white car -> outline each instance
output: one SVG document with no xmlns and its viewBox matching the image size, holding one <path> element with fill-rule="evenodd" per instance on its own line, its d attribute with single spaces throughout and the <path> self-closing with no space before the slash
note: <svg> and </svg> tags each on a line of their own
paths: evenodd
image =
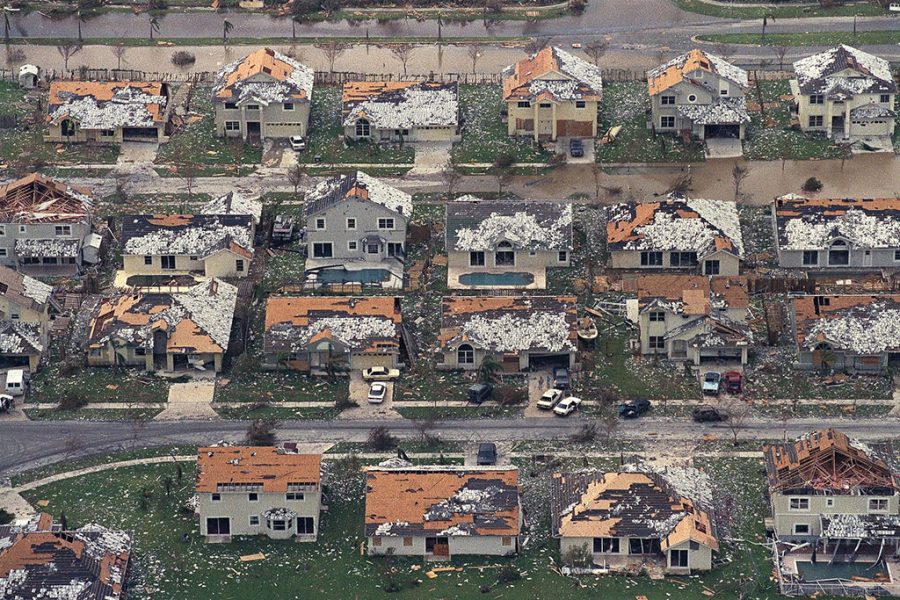
<svg viewBox="0 0 900 600">
<path fill-rule="evenodd" d="M 385 383 L 379 382 L 373 382 L 370 386 L 367 398 L 369 403 L 375 404 L 379 404 L 383 402 L 386 396 L 387 387 Z"/>
<path fill-rule="evenodd" d="M 301 151 L 305 150 L 307 145 L 304 137 L 299 135 L 289 137 L 289 142 L 292 150 L 297 151 Z"/>
<path fill-rule="evenodd" d="M 563 391 L 553 388 L 543 393 L 537 403 L 537 408 L 549 410 L 555 407 L 563 397 Z"/>
<path fill-rule="evenodd" d="M 385 367 L 373 367 L 366 369 L 362 373 L 363 381 L 389 381 L 398 378 L 400 374 L 399 369 L 389 369 Z"/>
<path fill-rule="evenodd" d="M 553 408 L 553 412 L 557 415 L 562 416 L 567 416 L 575 411 L 581 403 L 581 399 L 573 396 L 571 396 L 562 400 Z"/>
</svg>

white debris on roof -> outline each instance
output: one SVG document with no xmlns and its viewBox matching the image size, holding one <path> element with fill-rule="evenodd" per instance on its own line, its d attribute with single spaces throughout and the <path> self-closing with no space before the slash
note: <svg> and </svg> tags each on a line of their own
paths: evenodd
<svg viewBox="0 0 900 600">
<path fill-rule="evenodd" d="M 378 467 L 383 468 L 403 468 L 412 467 L 413 463 L 407 460 L 397 457 L 393 457 L 378 463 Z"/>
<path fill-rule="evenodd" d="M 43 351 L 43 346 L 41 339 L 40 324 L 17 321 L 1 321 L 0 326 L 0 354 L 7 355 L 27 355 L 35 352 L 39 353 Z"/>
<path fill-rule="evenodd" d="M 185 308 L 194 322 L 203 330 L 224 350 L 228 348 L 230 337 L 232 322 L 237 300 L 237 287 L 213 278 L 190 288 L 187 292 L 172 294 L 175 301 Z"/>
<path fill-rule="evenodd" d="M 258 196 L 250 196 L 242 194 L 236 191 L 231 191 L 204 204 L 199 210 L 199 214 L 216 215 L 234 214 L 241 215 L 249 215 L 253 217 L 254 223 L 259 224 L 262 215 L 263 207 L 263 203 Z"/>
<path fill-rule="evenodd" d="M 201 223 L 197 223 L 182 227 L 159 227 L 142 236 L 131 237 L 125 244 L 123 253 L 135 255 L 159 255 L 163 254 L 207 256 L 223 248 L 229 239 L 250 252 L 253 247 L 250 228 L 242 225 L 225 225 L 217 219 L 213 218 Z"/>
<path fill-rule="evenodd" d="M 587 85 L 599 96 L 602 92 L 602 69 L 599 67 L 585 60 L 575 56 L 557 47 L 553 47 L 553 51 L 558 60 L 560 69 L 563 73 L 568 75 Z"/>
<path fill-rule="evenodd" d="M 896 117 L 896 113 L 888 107 L 874 104 L 859 106 L 850 110 L 850 115 L 852 119 L 865 120 L 888 118 L 892 118 Z"/>
<path fill-rule="evenodd" d="M 715 97 L 711 104 L 682 104 L 677 107 L 677 112 L 697 124 L 709 125 L 718 124 L 734 124 L 749 123 L 751 119 L 747 110 L 745 98 L 741 97 Z"/>
<path fill-rule="evenodd" d="M 829 248 L 836 236 L 847 240 L 855 247 L 862 248 L 900 248 L 900 222 L 886 211 L 882 216 L 861 210 L 851 208 L 843 214 L 831 215 L 826 211 L 805 214 L 787 221 L 784 228 L 785 238 L 782 248 L 788 250 L 808 250 Z"/>
<path fill-rule="evenodd" d="M 22 280 L 23 294 L 37 303 L 42 305 L 48 303 L 53 291 L 53 286 L 44 283 L 32 277 L 22 274 Z"/>
<path fill-rule="evenodd" d="M 408 218 L 412 213 L 413 207 L 411 195 L 385 183 L 379 179 L 368 175 L 362 171 L 357 171 L 355 175 L 358 182 L 365 184 L 368 191 L 368 199 Z M 309 205 L 332 194 L 342 183 L 346 175 L 338 177 L 329 178 L 321 182 L 311 191 L 306 196 L 305 203 Z"/>
<path fill-rule="evenodd" d="M 746 71 L 728 62 L 722 58 L 704 51 L 699 52 L 710 62 L 710 70 L 721 77 L 743 88 L 747 87 L 749 82 L 748 75 Z M 693 51 L 678 56 L 667 62 L 651 70 L 647 73 L 649 79 L 655 79 L 673 67 L 682 69 L 689 58 L 691 57 Z"/>
<path fill-rule="evenodd" d="M 255 102 L 267 106 L 272 103 L 290 102 L 295 99 L 295 93 L 304 92 L 307 100 L 311 99 L 314 81 L 314 70 L 277 51 L 268 49 L 275 60 L 280 61 L 292 68 L 286 79 L 280 80 L 274 78 L 270 81 L 259 82 L 239 80 L 232 85 L 233 95 L 228 101 L 243 104 L 250 102 Z M 215 100 L 218 93 L 225 88 L 229 77 L 244 61 L 248 57 L 244 57 L 231 63 L 218 72 L 213 89 L 213 97 Z"/>
<path fill-rule="evenodd" d="M 115 129 L 121 127 L 155 127 L 159 123 L 147 106 L 155 104 L 160 106 L 160 114 L 164 113 L 167 97 L 149 94 L 140 89 L 122 84 L 126 86 L 117 89 L 110 100 L 100 101 L 91 96 L 83 96 L 69 99 L 62 104 L 52 107 L 49 116 L 51 122 L 55 124 L 67 118 L 75 120 L 81 129 Z M 60 90 L 56 96 L 61 100 L 65 100 L 68 93 Z"/>
<path fill-rule="evenodd" d="M 397 533 L 392 531 L 395 527 L 401 530 L 410 526 L 409 522 L 399 522 L 387 522 L 379 524 L 374 532 L 373 536 L 391 536 L 402 535 L 402 531 Z"/>
<path fill-rule="evenodd" d="M 888 61 L 847 45 L 841 45 L 796 61 L 793 65 L 799 87 L 803 94 L 827 94 L 834 90 L 840 92 L 847 92 L 851 94 L 893 90 L 897 90 Z M 857 70 L 847 64 L 852 59 L 861 70 Z M 856 71 L 846 75 L 848 68 Z"/>
<path fill-rule="evenodd" d="M 544 350 L 552 352 L 575 351 L 576 349 L 569 337 L 569 325 L 565 311 L 554 313 L 542 311 L 523 316 L 506 313 L 496 317 L 492 317 L 476 314 L 460 327 L 463 339 L 470 340 L 479 347 L 489 349 L 496 352 L 516 352 L 526 350 Z"/>
<path fill-rule="evenodd" d="M 622 471 L 637 473 L 654 473 L 662 477 L 671 488 L 679 495 L 705 506 L 710 506 L 713 499 L 713 488 L 711 479 L 707 473 L 693 467 L 668 464 L 662 466 L 651 461 L 640 461 L 635 463 L 628 463 L 622 466 Z"/>
<path fill-rule="evenodd" d="M 109 554 L 118 555 L 130 550 L 132 543 L 132 537 L 125 531 L 113 530 L 99 524 L 89 523 L 74 532 L 74 536 L 85 543 L 85 550 L 89 555 L 98 560 Z"/>
<path fill-rule="evenodd" d="M 263 512 L 263 516 L 268 520 L 284 520 L 297 518 L 298 514 L 294 511 L 288 508 L 282 507 L 274 507 L 268 509 Z"/>
<path fill-rule="evenodd" d="M 457 127 L 459 114 L 458 89 L 454 86 L 446 86 L 436 89 L 426 89 L 420 84 L 415 86 L 387 91 L 379 95 L 375 95 L 363 101 L 353 104 L 343 122 L 343 126 L 353 126 L 359 118 L 366 118 L 378 129 L 410 129 L 416 127 Z"/>
<path fill-rule="evenodd" d="M 830 317 L 817 319 L 810 327 L 805 339 L 806 346 L 811 349 L 819 343 L 819 336 L 822 336 L 838 349 L 848 350 L 863 355 L 872 355 L 895 350 L 900 346 L 900 308 L 890 308 L 881 300 L 868 305 L 862 310 L 857 309 L 849 314 L 835 314 Z"/>
<path fill-rule="evenodd" d="M 436 534 L 438 536 L 454 537 L 455 536 L 469 536 L 475 528 L 475 525 L 471 523 L 458 523 Z"/>
<path fill-rule="evenodd" d="M 77 257 L 80 251 L 81 241 L 76 239 L 51 239 L 17 238 L 14 245 L 16 255 L 21 258 L 28 257 Z"/>
<path fill-rule="evenodd" d="M 311 338 L 320 332 L 327 330 L 333 338 L 353 349 L 357 349 L 367 345 L 372 339 L 392 339 L 398 336 L 398 325 L 391 319 L 386 317 L 370 316 L 351 316 L 347 317 L 325 317 L 316 319 L 297 338 L 295 344 L 299 349 L 307 346 Z"/>
<path fill-rule="evenodd" d="M 539 222 L 535 213 L 529 212 L 527 208 L 512 215 L 503 215 L 495 212 L 479 223 L 477 228 L 462 228 L 457 231 L 457 240 L 455 244 L 455 251 L 479 251 L 494 250 L 499 242 L 508 240 L 516 249 L 545 250 L 562 248 L 571 249 L 571 228 L 573 211 L 570 203 L 562 206 L 560 218 L 548 226 Z"/>
</svg>

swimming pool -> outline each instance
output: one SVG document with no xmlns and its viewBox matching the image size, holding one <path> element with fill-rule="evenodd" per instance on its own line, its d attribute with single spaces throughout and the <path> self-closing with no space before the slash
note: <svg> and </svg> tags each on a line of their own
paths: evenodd
<svg viewBox="0 0 900 600">
<path fill-rule="evenodd" d="M 481 286 L 526 286 L 534 282 L 534 276 L 530 273 L 512 272 L 510 273 L 469 273 L 460 275 L 459 280 L 460 284 L 464 285 Z"/>
<path fill-rule="evenodd" d="M 837 562 L 829 564 L 829 558 L 821 559 L 815 564 L 808 561 L 797 561 L 796 567 L 799 574 L 804 580 L 809 582 L 827 579 L 850 579 L 857 577 L 874 578 L 878 573 L 888 574 L 882 562 L 875 566 L 873 562 Z"/>
<path fill-rule="evenodd" d="M 337 268 L 333 269 L 325 269 L 315 272 L 318 281 L 326 283 L 359 283 L 368 284 L 388 281 L 390 277 L 390 271 L 383 269 L 365 269 L 348 271 L 342 268 Z"/>
</svg>

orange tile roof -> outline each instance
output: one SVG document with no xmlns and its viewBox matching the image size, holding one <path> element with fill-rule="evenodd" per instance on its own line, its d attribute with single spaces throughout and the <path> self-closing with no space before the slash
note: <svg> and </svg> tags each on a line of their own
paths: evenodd
<svg viewBox="0 0 900 600">
<path fill-rule="evenodd" d="M 802 346 L 805 344 L 807 334 L 814 323 L 821 319 L 838 318 L 852 309 L 858 309 L 866 307 L 877 301 L 886 301 L 900 304 L 900 294 L 894 295 L 811 295 L 792 298 L 793 319 L 795 326 L 797 343 Z"/>
<path fill-rule="evenodd" d="M 398 324 L 402 322 L 402 314 L 397 311 L 394 297 L 379 297 L 375 296 L 358 298 L 347 297 L 285 296 L 270 296 L 266 302 L 265 331 L 279 323 L 289 323 L 296 326 L 307 326 L 310 322 L 310 315 L 316 313 L 335 313 L 342 316 L 379 316 L 388 318 Z"/>
<path fill-rule="evenodd" d="M 235 69 L 227 74 L 221 88 L 216 91 L 216 97 L 222 100 L 231 99 L 234 95 L 233 85 L 264 72 L 277 80 L 284 82 L 291 78 L 294 71 L 293 66 L 277 58 L 273 50 L 266 48 L 262 48 L 244 57 Z M 297 99 L 306 99 L 307 95 L 305 89 L 299 88 L 290 97 Z"/>
<path fill-rule="evenodd" d="M 50 111 L 59 106 L 64 105 L 70 101 L 65 97 L 60 97 L 60 92 L 78 97 L 90 97 L 99 102 L 107 102 L 113 99 L 117 92 L 125 88 L 132 88 L 152 96 L 164 96 L 164 86 L 163 82 L 129 81 L 109 81 L 105 82 L 89 81 L 73 81 L 55 80 L 50 84 L 49 107 Z M 159 103 L 150 103 L 145 106 L 155 122 L 165 122 L 164 106 Z"/>
<path fill-rule="evenodd" d="M 288 484 L 320 485 L 321 472 L 321 454 L 296 454 L 284 452 L 272 447 L 234 446 L 236 447 L 210 447 L 198 449 L 198 461 L 196 487 L 197 493 L 208 493 L 220 491 L 220 486 L 235 485 L 260 485 L 264 493 L 278 493 L 288 491 Z"/>
<path fill-rule="evenodd" d="M 656 212 L 660 206 L 660 202 L 637 203 L 634 208 L 635 212 L 634 218 L 628 221 L 622 220 L 609 220 L 607 224 L 607 243 L 620 243 L 640 239 L 639 235 L 634 234 L 634 229 L 638 227 L 644 226 L 652 222 Z"/>
<path fill-rule="evenodd" d="M 644 306 L 654 299 L 684 302 L 683 314 L 709 314 L 713 296 L 723 299 L 728 308 L 746 308 L 749 304 L 749 296 L 747 286 L 747 278 L 743 276 L 719 276 L 709 277 L 701 275 L 675 274 L 650 274 L 637 277 L 637 294 L 640 306 Z"/>
<path fill-rule="evenodd" d="M 73 187 L 38 173 L 32 173 L 0 186 L 0 222 L 9 223 L 68 222 L 82 222 L 88 220 L 92 209 L 91 190 L 84 188 Z"/>
<path fill-rule="evenodd" d="M 707 72 L 712 72 L 710 61 L 700 49 L 693 49 L 686 54 L 686 59 L 683 64 L 671 64 L 665 69 L 661 71 L 654 77 L 648 77 L 648 91 L 650 95 L 654 95 L 666 90 L 683 80 L 686 75 L 696 70 L 701 69 Z"/>
<path fill-rule="evenodd" d="M 535 54 L 519 61 L 509 69 L 503 81 L 503 100 L 527 99 L 532 96 L 529 86 L 533 81 L 544 78 L 549 74 L 556 73 L 561 74 L 557 79 L 576 79 L 570 75 L 564 73 L 554 47 L 546 47 Z M 581 93 L 579 98 L 588 101 L 599 101 L 601 96 L 598 90 L 593 90 L 584 82 L 578 81 Z M 553 98 L 549 90 L 545 90 L 533 100 Z"/>
</svg>

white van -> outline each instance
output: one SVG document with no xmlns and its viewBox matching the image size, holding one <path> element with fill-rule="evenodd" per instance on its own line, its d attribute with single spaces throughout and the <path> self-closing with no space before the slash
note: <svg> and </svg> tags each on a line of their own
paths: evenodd
<svg viewBox="0 0 900 600">
<path fill-rule="evenodd" d="M 900 2 L 891 2 L 889 6 L 889 10 L 895 12 L 900 12 Z"/>
<path fill-rule="evenodd" d="M 25 392 L 25 372 L 21 369 L 14 369 L 7 372 L 6 377 L 6 389 L 7 393 L 13 396 L 23 395 Z"/>
</svg>

